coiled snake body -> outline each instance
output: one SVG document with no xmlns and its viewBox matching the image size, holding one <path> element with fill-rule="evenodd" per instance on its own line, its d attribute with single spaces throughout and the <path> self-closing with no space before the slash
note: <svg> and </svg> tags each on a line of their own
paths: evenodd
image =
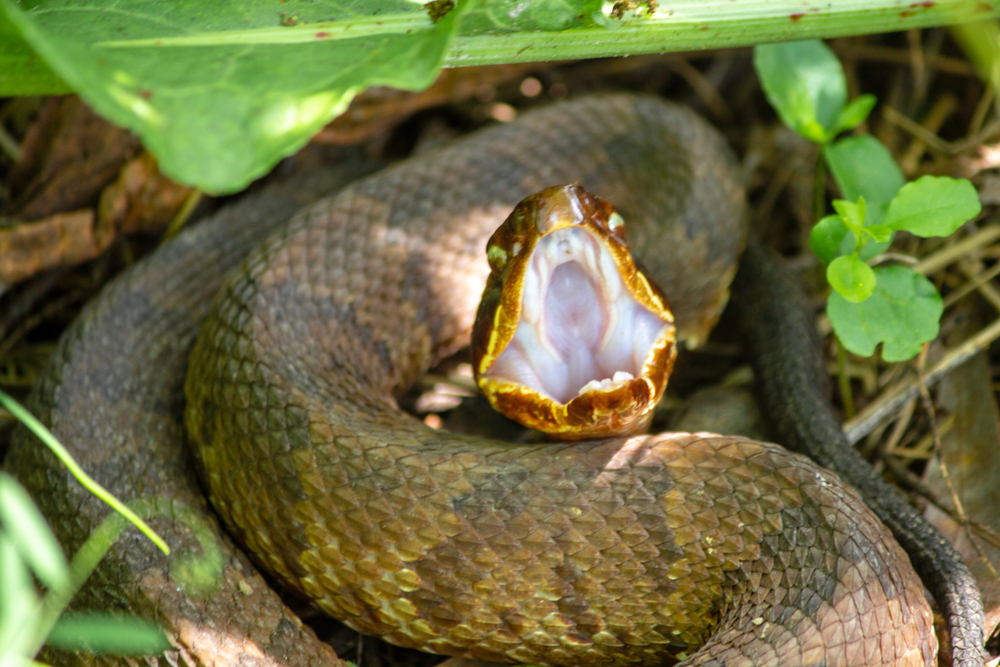
<svg viewBox="0 0 1000 667">
<path fill-rule="evenodd" d="M 578 182 L 616 204 L 627 222 L 633 250 L 671 298 L 682 338 L 702 339 L 719 314 L 745 234 L 742 194 L 727 150 L 718 135 L 693 113 L 652 98 L 617 95 L 552 106 L 376 175 L 304 210 L 252 254 L 209 311 L 208 300 L 243 254 L 301 202 L 325 190 L 326 183 L 287 187 L 240 205 L 159 252 L 108 288 L 64 338 L 34 407 L 101 481 L 126 499 L 146 498 L 156 527 L 176 550 L 169 560 L 138 540 L 120 543 L 81 603 L 138 612 L 163 622 L 176 646 L 173 663 L 325 665 L 337 658 L 285 608 L 210 517 L 183 452 L 181 379 L 193 339 L 202 330 L 187 379 L 187 418 L 202 479 L 224 524 L 274 576 L 350 626 L 406 646 L 481 659 L 569 665 L 655 665 L 673 657 L 694 665 L 932 665 L 937 647 L 920 581 L 886 528 L 836 476 L 776 446 L 734 437 L 677 433 L 538 447 L 478 440 L 429 429 L 397 409 L 394 397 L 432 363 L 466 343 L 487 270 L 484 242 L 520 198 L 551 184 Z M 6 463 L 34 493 L 72 551 L 106 512 L 71 483 L 46 453 L 21 436 Z M 202 551 L 216 577 L 200 585 L 184 555 Z"/>
</svg>

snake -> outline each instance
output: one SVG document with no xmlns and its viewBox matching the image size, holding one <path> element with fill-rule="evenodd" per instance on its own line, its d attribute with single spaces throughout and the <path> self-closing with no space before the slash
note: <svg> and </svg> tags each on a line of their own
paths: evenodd
<svg viewBox="0 0 1000 667">
<path fill-rule="evenodd" d="M 725 305 L 747 233 L 745 196 L 734 157 L 719 132 L 689 109 L 649 96 L 621 93 L 575 99 L 544 107 L 352 182 L 347 166 L 285 181 L 250 195 L 165 245 L 112 282 L 64 334 L 30 405 L 93 477 L 145 514 L 173 550 L 166 556 L 131 529 L 113 545 L 73 605 L 151 618 L 163 627 L 172 646 L 158 661 L 172 665 L 347 665 L 285 605 L 274 581 L 356 630 L 424 651 L 487 661 L 610 667 L 637 665 L 934 665 L 938 647 L 924 588 L 906 553 L 880 518 L 899 516 L 896 537 L 928 538 L 915 513 L 868 497 L 882 488 L 850 487 L 835 473 L 774 444 L 709 433 L 665 433 L 538 444 L 513 443 L 433 429 L 399 409 L 397 398 L 428 368 L 467 345 L 489 268 L 485 253 L 488 239 L 520 200 L 546 187 L 577 183 L 613 203 L 627 225 L 630 252 L 669 297 L 679 340 L 692 347 L 705 339 Z M 809 355 L 779 350 L 812 340 L 779 297 L 790 289 L 761 249 L 748 245 L 734 292 L 747 323 L 759 381 L 792 446 L 819 440 L 820 462 L 856 483 L 838 462 L 836 425 Z M 20 430 L 4 464 L 29 489 L 69 552 L 80 547 L 109 514 L 30 435 Z M 928 556 L 909 551 L 949 615 L 954 665 L 982 664 L 982 613 L 974 583 L 938 538 Z M 53 651 L 44 658 L 58 664 L 109 664 L 114 658 Z"/>
</svg>

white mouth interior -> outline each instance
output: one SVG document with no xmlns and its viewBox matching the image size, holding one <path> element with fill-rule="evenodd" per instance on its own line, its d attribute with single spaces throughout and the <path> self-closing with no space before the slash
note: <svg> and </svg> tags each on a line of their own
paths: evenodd
<svg viewBox="0 0 1000 667">
<path fill-rule="evenodd" d="M 584 392 L 600 388 L 608 389 L 641 375 L 643 364 L 652 346 L 667 325 L 628 293 L 612 257 L 592 233 L 581 227 L 559 229 L 540 240 L 526 269 L 523 288 L 521 318 L 513 338 L 485 375 L 492 379 L 504 380 L 527 386 L 564 404 Z"/>
</svg>

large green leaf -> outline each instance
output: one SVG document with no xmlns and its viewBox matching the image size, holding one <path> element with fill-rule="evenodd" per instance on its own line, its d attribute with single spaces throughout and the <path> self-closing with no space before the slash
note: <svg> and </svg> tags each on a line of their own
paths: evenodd
<svg viewBox="0 0 1000 667">
<path fill-rule="evenodd" d="M 568 59 L 737 46 L 776 41 L 857 34 L 948 24 L 998 15 L 999 1 L 940 0 L 900 10 L 898 0 L 837 0 L 807 8 L 798 0 L 679 0 L 661 5 L 653 17 L 629 13 L 621 20 L 608 18 L 613 2 L 589 0 L 463 0 L 439 22 L 431 23 L 421 0 L 219 0 L 215 2 L 138 0 L 0 0 L 0 5 L 33 48 L 61 78 L 107 119 L 136 130 L 170 176 L 213 192 L 234 191 L 302 145 L 314 131 L 344 108 L 355 92 L 376 84 L 416 90 L 430 83 L 442 62 L 447 66 Z M 0 50 L 0 66 L 11 61 L 17 72 L 0 72 L 0 94 L 23 94 L 30 83 L 49 93 L 56 85 L 43 67 L 30 70 L 24 44 L 13 35 Z M 460 11 L 468 10 L 469 24 L 456 34 Z M 21 54 L 20 60 L 4 61 L 4 49 Z"/>
<path fill-rule="evenodd" d="M 942 309 L 942 300 L 931 281 L 907 267 L 891 266 L 874 268 L 876 283 L 874 291 L 868 299 L 859 303 L 851 303 L 836 291 L 831 291 L 827 303 L 827 311 L 837 337 L 848 350 L 862 356 L 871 356 L 879 343 L 883 343 L 882 358 L 888 362 L 903 361 L 917 355 L 923 343 L 937 337 Z"/>
<path fill-rule="evenodd" d="M 845 199 L 853 202 L 863 196 L 867 207 L 865 225 L 876 225 L 881 223 L 892 199 L 905 183 L 902 173 L 888 149 L 870 134 L 845 138 L 824 148 L 824 157 Z"/>
<path fill-rule="evenodd" d="M 53 73 L 45 63 L 24 40 L 17 29 L 9 20 L 4 13 L 0 10 L 0 96 L 21 96 L 32 95 L 61 94 L 72 92 L 67 85 Z"/>
<path fill-rule="evenodd" d="M 809 140 L 820 143 L 828 142 L 838 129 L 837 122 L 846 102 L 847 86 L 843 68 L 839 60 L 827 46 L 817 39 L 797 42 L 762 45 L 754 48 L 754 66 L 769 101 L 785 124 Z"/>
<path fill-rule="evenodd" d="M 978 215 L 982 209 L 978 194 L 971 182 L 966 179 L 957 179 L 927 175 L 904 186 L 891 202 L 884 221 L 889 228 L 900 230 L 906 230 L 921 237 L 948 236 L 969 220 Z"/>
<path fill-rule="evenodd" d="M 400 0 L 344 0 L 337 2 L 234 0 L 161 2 L 157 0 L 45 0 L 0 0 L 11 19 L 48 63 L 102 115 L 141 134 L 146 145 L 156 154 L 165 173 L 213 192 L 236 191 L 307 141 L 319 128 L 343 110 L 356 92 L 374 84 L 407 89 L 420 89 L 432 83 L 457 23 L 456 9 L 434 24 L 422 5 Z"/>
</svg>

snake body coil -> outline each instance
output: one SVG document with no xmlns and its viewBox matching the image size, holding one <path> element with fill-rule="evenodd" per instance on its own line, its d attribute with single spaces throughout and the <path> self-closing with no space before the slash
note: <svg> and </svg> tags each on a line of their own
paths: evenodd
<svg viewBox="0 0 1000 667">
<path fill-rule="evenodd" d="M 206 299 L 259 232 L 218 220 L 160 253 L 116 283 L 65 337 L 35 407 L 100 480 L 128 499 L 153 496 L 154 523 L 180 555 L 166 559 L 135 543 L 119 548 L 116 563 L 103 568 L 85 604 L 135 609 L 164 623 L 177 646 L 176 659 L 193 664 L 324 664 L 336 658 L 286 610 L 208 516 L 181 453 L 180 378 L 191 341 L 202 326 L 187 378 L 187 420 L 204 482 L 226 526 L 276 578 L 353 627 L 407 646 L 482 659 L 572 665 L 654 665 L 671 656 L 696 665 L 930 665 L 937 647 L 921 585 L 907 558 L 882 524 L 836 476 L 779 447 L 735 437 L 671 434 L 531 447 L 436 432 L 398 410 L 393 397 L 433 362 L 466 343 L 486 274 L 485 241 L 520 198 L 549 185 L 575 181 L 615 203 L 625 218 L 634 251 L 672 300 L 682 339 L 701 339 L 719 314 L 744 236 L 742 195 L 726 147 L 714 131 L 690 112 L 651 98 L 619 95 L 556 105 L 376 175 L 306 209 L 256 251 L 224 288 L 206 322 Z M 33 491 L 73 549 L 104 513 L 74 491 L 50 458 L 21 438 L 8 463 Z M 200 588 L 183 553 L 200 549 L 220 577 Z M 267 204 L 288 211 L 296 196 L 285 190 Z"/>
</svg>

